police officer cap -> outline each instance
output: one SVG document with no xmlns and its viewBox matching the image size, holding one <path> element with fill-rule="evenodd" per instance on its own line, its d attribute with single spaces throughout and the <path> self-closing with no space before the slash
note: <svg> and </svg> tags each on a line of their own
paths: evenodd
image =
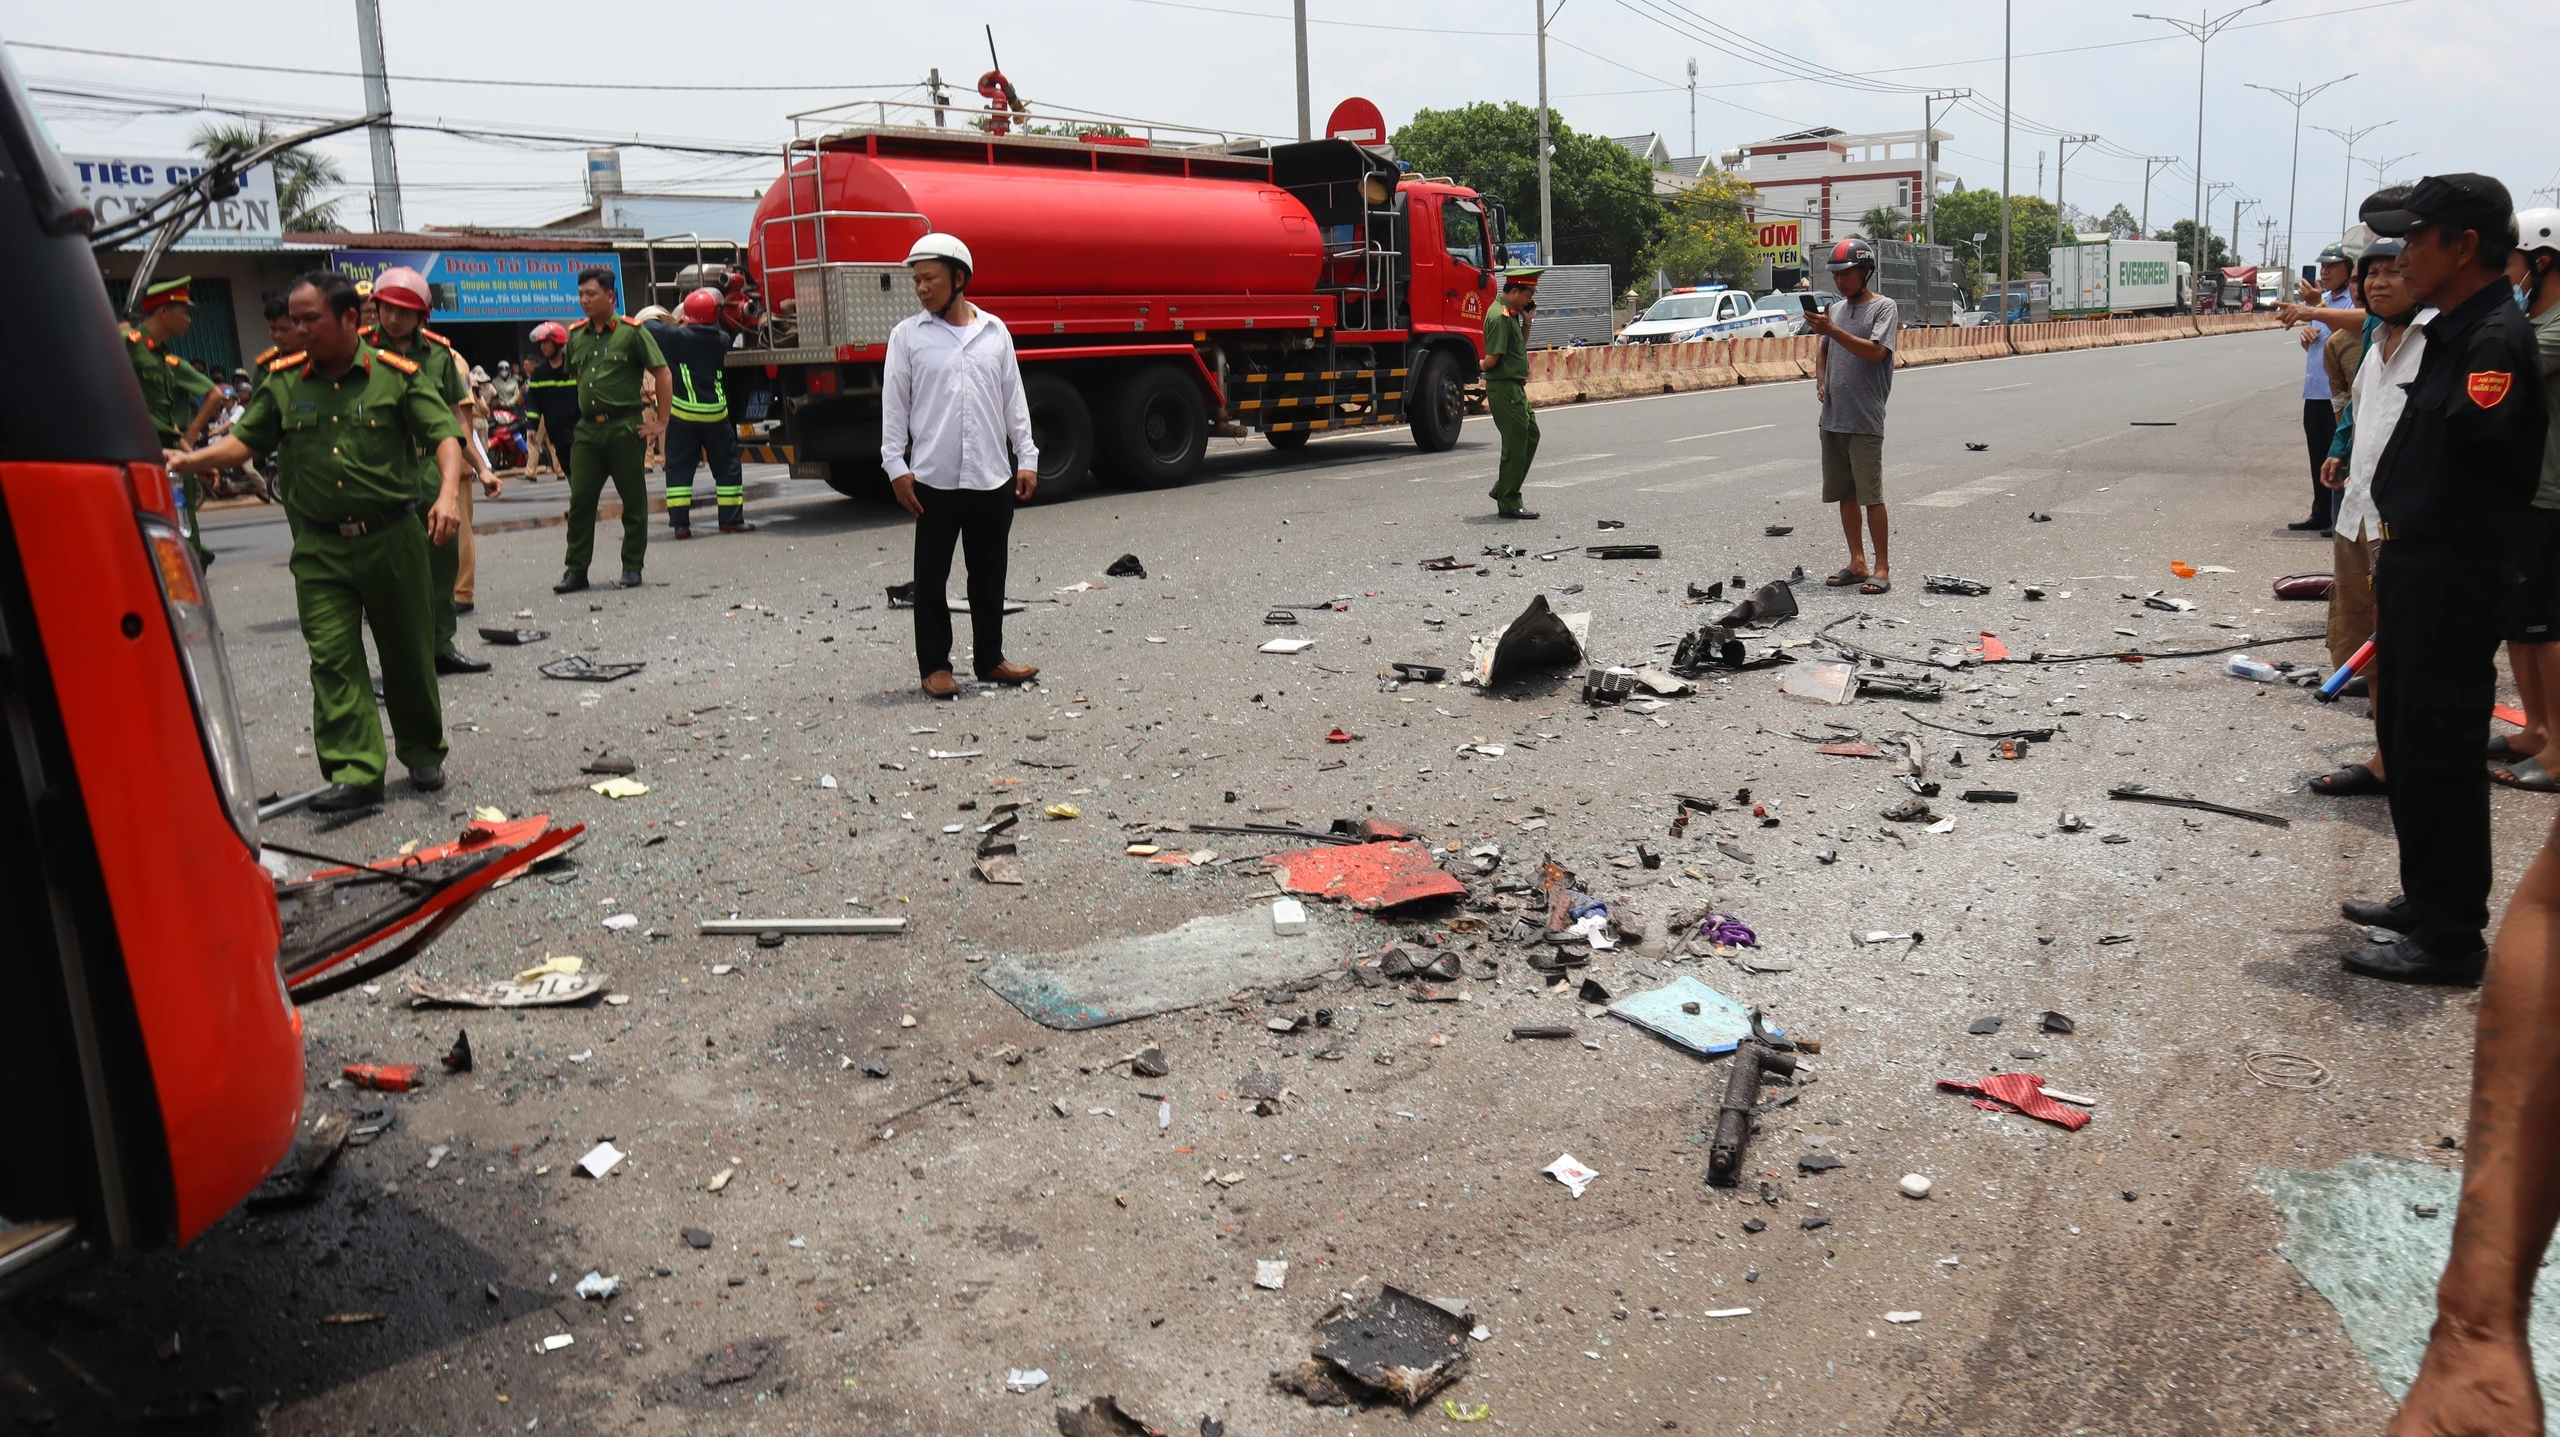
<svg viewBox="0 0 2560 1437">
<path fill-rule="evenodd" d="M 1543 267 L 1515 266 L 1503 271 L 1503 288 L 1534 290 L 1544 272 Z"/>
<path fill-rule="evenodd" d="M 2506 187 L 2494 177 L 2473 173 L 2425 176 L 2399 204 L 2374 208 L 2370 199 L 2360 218 L 2382 236 L 2403 236 L 2421 225 L 2441 225 L 2453 232 L 2472 230 L 2488 236 L 2506 230 L 2513 214 L 2512 198 Z"/>
</svg>

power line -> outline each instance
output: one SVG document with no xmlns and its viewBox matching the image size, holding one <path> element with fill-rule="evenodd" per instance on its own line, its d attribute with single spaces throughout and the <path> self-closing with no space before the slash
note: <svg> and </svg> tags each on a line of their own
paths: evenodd
<svg viewBox="0 0 2560 1437">
<path fill-rule="evenodd" d="M 1318 19 L 1310 17 L 1305 23 L 1313 25 L 1413 33 L 1510 38 L 1533 38 L 1535 31 L 1481 30 L 1457 29 Z M 1295 23 L 1294 15 L 1185 3 L 1181 0 L 1130 0 L 1135 3 L 1165 8 Z"/>
<path fill-rule="evenodd" d="M 727 93 L 750 92 L 820 93 L 853 90 L 896 91 L 919 88 L 918 84 L 717 85 L 496 79 L 475 77 L 392 74 L 386 78 L 399 82 L 549 90 L 658 91 Z M 360 71 L 215 60 L 23 41 L 7 41 L 11 48 L 166 64 L 256 72 L 320 77 L 362 79 Z"/>
</svg>

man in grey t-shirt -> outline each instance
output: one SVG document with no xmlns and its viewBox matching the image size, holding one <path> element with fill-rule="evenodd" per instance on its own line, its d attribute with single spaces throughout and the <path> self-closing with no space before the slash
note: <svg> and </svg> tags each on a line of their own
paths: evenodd
<svg viewBox="0 0 2560 1437">
<path fill-rule="evenodd" d="M 1881 475 L 1883 422 L 1891 386 L 1898 324 L 1897 304 L 1870 288 L 1877 262 L 1871 245 L 1853 235 L 1834 244 L 1827 266 L 1843 301 L 1808 317 L 1808 330 L 1825 340 L 1817 381 L 1824 501 L 1837 503 L 1849 555 L 1848 565 L 1824 581 L 1833 587 L 1858 584 L 1861 593 L 1878 596 L 1891 590 L 1887 519 Z M 1861 541 L 1861 509 L 1874 551 L 1874 567 L 1869 570 Z"/>
</svg>

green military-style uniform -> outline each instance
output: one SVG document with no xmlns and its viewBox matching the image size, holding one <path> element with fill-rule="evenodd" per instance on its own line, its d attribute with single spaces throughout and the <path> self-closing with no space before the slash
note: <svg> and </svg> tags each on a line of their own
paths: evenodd
<svg viewBox="0 0 2560 1437">
<path fill-rule="evenodd" d="M 460 435 L 449 404 L 414 362 L 361 343 L 347 371 L 332 378 L 304 353 L 285 354 L 267 366 L 268 382 L 257 390 L 231 434 L 255 452 L 273 452 L 291 479 L 283 497 L 293 527 L 292 572 L 301 626 L 310 655 L 315 749 L 324 781 L 378 790 L 387 764 L 360 629 L 369 626 L 380 661 L 384 697 L 399 758 L 409 770 L 442 765 L 446 754 L 433 659 L 433 623 L 427 603 L 428 544 L 423 516 L 434 500 L 419 496 L 414 455 Z"/>
<path fill-rule="evenodd" d="M 128 326 L 124 331 L 129 357 L 161 445 L 165 448 L 179 448 L 184 430 L 216 387 L 210 378 L 146 332 Z M 199 533 L 202 481 L 197 475 L 182 477 L 186 504 L 185 533 L 200 563 L 209 561 L 210 552 L 202 543 Z M 184 280 L 169 282 L 180 287 L 177 302 L 184 303 Z M 151 294 L 156 298 L 170 286 L 152 286 Z"/>
<path fill-rule="evenodd" d="M 1524 393 L 1528 372 L 1524 326 L 1505 304 L 1497 303 L 1485 321 L 1483 334 L 1484 354 L 1496 362 L 1486 373 L 1487 405 L 1501 439 L 1501 457 L 1497 481 L 1490 493 L 1502 513 L 1522 510 L 1521 491 L 1541 438 L 1538 423 Z M 1523 273 L 1534 280 L 1537 271 L 1507 273 L 1506 286 L 1517 282 Z"/>
<path fill-rule="evenodd" d="M 666 364 L 657 342 L 636 321 L 620 318 L 603 329 L 584 318 L 570 326 L 564 363 L 577 382 L 579 419 L 571 445 L 565 567 L 569 574 L 583 576 L 592 561 L 598 501 L 608 478 L 622 501 L 622 570 L 636 573 L 643 568 L 647 543 L 646 447 L 639 434 L 643 375 Z"/>
<path fill-rule="evenodd" d="M 421 382 L 451 405 L 465 401 L 471 394 L 462 362 L 446 339 L 421 325 L 405 345 L 392 340 L 376 326 L 363 330 L 362 337 L 382 352 L 398 354 L 419 366 Z M 434 626 L 434 652 L 439 655 L 455 654 L 458 625 L 454 594 L 460 563 L 459 536 L 454 541 L 429 545 L 428 598 Z M 435 459 L 435 445 L 431 442 L 419 447 L 411 464 L 424 505 L 432 505 L 440 491 L 441 478 Z M 472 466 L 466 461 L 466 484 Z"/>
</svg>

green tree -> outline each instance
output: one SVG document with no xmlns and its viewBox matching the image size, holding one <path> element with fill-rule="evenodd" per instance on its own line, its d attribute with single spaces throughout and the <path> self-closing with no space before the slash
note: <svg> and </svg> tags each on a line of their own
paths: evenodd
<svg viewBox="0 0 2560 1437">
<path fill-rule="evenodd" d="M 2133 213 L 2123 203 L 2117 203 L 2096 225 L 2112 237 L 2121 239 L 2135 237 L 2139 232 L 2139 224 Z"/>
<path fill-rule="evenodd" d="M 2195 252 L 2195 226 L 2191 220 L 2179 220 L 2158 237 L 2174 241 L 2179 260 L 2192 264 Z M 2221 236 L 2208 229 L 2206 233 L 2206 270 L 2215 270 L 2236 263 Z"/>
<path fill-rule="evenodd" d="M 1551 172 L 1555 249 L 1548 262 L 1570 264 L 1606 263 L 1621 282 L 1636 273 L 1663 220 L 1663 207 L 1653 194 L 1653 171 L 1641 160 L 1606 137 L 1579 133 L 1550 111 Z M 1452 110 L 1421 110 L 1391 137 L 1397 154 L 1419 174 L 1448 176 L 1507 207 L 1512 238 L 1536 239 L 1539 226 L 1535 109 L 1516 102 L 1475 104 Z"/>
<path fill-rule="evenodd" d="M 1751 269 L 1757 232 L 1749 211 L 1756 194 L 1739 173 L 1710 166 L 1703 170 L 1694 183 L 1667 202 L 1662 229 L 1643 255 L 1641 272 L 1630 279 L 1647 279 L 1660 270 L 1673 285 L 1748 279 Z"/>
<path fill-rule="evenodd" d="M 1903 238 L 1912 228 L 1911 218 L 1899 208 L 1889 205 L 1878 205 L 1865 212 L 1858 221 L 1859 231 L 1871 239 Z"/>
<path fill-rule="evenodd" d="M 1995 283 L 2000 270 L 2000 199 L 1987 188 L 1947 195 L 1939 201 L 1936 230 L 1940 243 L 1952 246 L 1964 270 L 1963 288 L 1970 294 L 1982 294 Z M 2014 278 L 2033 273 L 2049 273 L 2050 255 L 2056 224 L 2054 205 L 2036 196 L 2009 196 L 2011 237 L 2009 274 Z M 1978 232 L 1986 236 L 1977 247 L 1971 237 Z"/>
<path fill-rule="evenodd" d="M 338 199 L 321 199 L 323 192 L 342 187 L 346 180 L 334 159 L 304 147 L 283 151 L 271 158 L 283 231 L 320 232 L 339 228 Z M 197 153 L 209 160 L 247 153 L 279 137 L 270 123 L 261 120 L 253 125 L 236 122 L 209 122 L 199 126 L 189 141 Z"/>
</svg>

